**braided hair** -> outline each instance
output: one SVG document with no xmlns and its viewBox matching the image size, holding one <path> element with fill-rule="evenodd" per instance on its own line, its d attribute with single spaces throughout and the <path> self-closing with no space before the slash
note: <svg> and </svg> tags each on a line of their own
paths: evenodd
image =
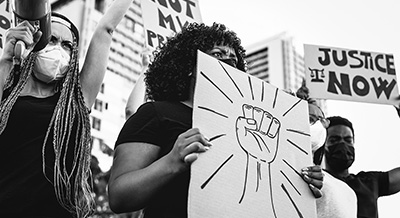
<svg viewBox="0 0 400 218">
<path fill-rule="evenodd" d="M 91 186 L 89 182 L 91 178 L 90 164 L 91 154 L 91 140 L 89 114 L 89 110 L 85 104 L 79 80 L 78 45 L 79 35 L 75 26 L 65 17 L 53 12 L 53 16 L 60 17 L 72 25 L 75 29 L 70 28 L 73 36 L 73 46 L 69 68 L 64 78 L 56 82 L 55 89 L 59 91 L 60 96 L 57 102 L 46 133 L 42 148 L 42 166 L 43 173 L 47 180 L 53 184 L 57 200 L 62 206 L 76 217 L 87 217 L 93 212 L 94 206 L 94 200 L 91 194 Z M 31 52 L 23 63 L 20 69 L 14 68 L 7 79 L 4 90 L 8 91 L 9 95 L 0 102 L 0 134 L 2 134 L 6 126 L 12 108 L 32 73 L 37 54 L 36 52 Z M 51 155 L 55 155 L 52 163 L 53 172 L 49 173 L 47 168 L 46 163 Z M 72 154 L 72 164 L 66 163 L 67 155 L 70 159 Z M 55 154 L 48 154 L 49 146 L 52 146 L 51 151 Z"/>
<path fill-rule="evenodd" d="M 234 48 L 236 55 L 238 59 L 237 68 L 246 72 L 246 63 L 244 59 L 245 51 L 241 45 L 241 41 L 237 36 L 235 32 L 229 30 L 222 24 L 215 23 L 211 26 L 206 26 L 205 24 L 191 23 L 173 37 L 168 39 L 167 42 L 154 52 L 154 59 L 145 73 L 146 91 L 148 99 L 153 100 L 158 100 L 183 101 L 188 99 L 190 85 L 191 75 L 195 69 L 197 61 L 197 50 L 205 52 L 213 48 L 214 44 L 221 44 Z"/>
</svg>

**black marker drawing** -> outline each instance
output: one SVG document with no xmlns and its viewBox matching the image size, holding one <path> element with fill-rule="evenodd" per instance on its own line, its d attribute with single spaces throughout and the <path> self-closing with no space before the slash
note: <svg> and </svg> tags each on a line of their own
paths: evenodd
<svg viewBox="0 0 400 218">
<path fill-rule="evenodd" d="M 311 137 L 305 130 L 290 128 L 282 128 L 282 120 L 297 108 L 301 100 L 297 100 L 289 105 L 287 104 L 285 109 L 276 109 L 277 105 L 281 105 L 280 96 L 281 92 L 276 88 L 273 92 L 266 88 L 266 82 L 247 76 L 246 88 L 235 81 L 236 78 L 230 74 L 224 65 L 219 62 L 221 68 L 225 74 L 218 76 L 226 76 L 225 83 L 229 83 L 230 91 L 225 90 L 228 84 L 220 84 L 212 79 L 213 72 L 204 72 L 200 71 L 198 75 L 201 79 L 205 79 L 215 91 L 214 93 L 221 95 L 221 99 L 226 99 L 226 111 L 220 108 L 218 109 L 206 104 L 207 100 L 196 108 L 211 116 L 215 117 L 216 120 L 221 119 L 235 120 L 234 125 L 224 132 L 214 133 L 214 136 L 209 136 L 213 146 L 218 146 L 219 140 L 228 137 L 234 138 L 239 149 L 245 157 L 243 164 L 244 177 L 238 175 L 237 179 L 242 181 L 242 187 L 238 187 L 237 191 L 240 191 L 240 196 L 237 200 L 237 206 L 241 205 L 245 202 L 251 200 L 245 197 L 249 194 L 255 194 L 264 195 L 268 193 L 270 197 L 272 215 L 276 218 L 284 218 L 284 216 L 279 217 L 280 212 L 276 210 L 274 195 L 286 196 L 284 199 L 291 205 L 294 212 L 298 217 L 304 217 L 301 209 L 296 202 L 299 196 L 302 196 L 301 190 L 293 180 L 293 177 L 301 178 L 300 172 L 293 167 L 289 160 L 284 159 L 278 155 L 281 146 L 288 147 L 299 155 L 305 156 L 310 155 L 297 142 L 289 137 L 282 139 L 281 136 L 284 130 L 286 135 L 304 138 Z M 228 164 L 241 154 L 233 153 L 220 160 L 219 166 L 215 166 L 215 170 L 201 183 L 200 188 L 205 191 L 213 180 L 218 180 L 218 174 L 231 166 Z M 276 170 L 270 166 L 276 161 L 283 162 L 286 169 Z M 280 184 L 273 186 L 271 175 L 280 176 L 279 180 Z M 228 111 L 234 107 L 240 107 L 239 113 L 233 116 Z M 239 98 L 241 102 L 234 102 Z M 277 171 L 272 174 L 271 170 Z M 262 184 L 264 189 L 260 189 Z M 263 190 L 267 187 L 269 190 Z"/>
<path fill-rule="evenodd" d="M 325 78 L 324 69 L 320 70 L 321 69 L 312 69 L 309 67 L 310 72 L 311 82 L 323 82 L 325 81 L 321 78 Z"/>
</svg>

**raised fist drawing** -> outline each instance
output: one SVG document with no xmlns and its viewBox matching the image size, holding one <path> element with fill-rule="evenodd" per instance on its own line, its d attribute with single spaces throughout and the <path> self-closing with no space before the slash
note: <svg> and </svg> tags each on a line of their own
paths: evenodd
<svg viewBox="0 0 400 218">
<path fill-rule="evenodd" d="M 242 105 L 243 116 L 239 116 L 236 121 L 236 134 L 238 142 L 241 148 L 251 157 L 261 162 L 268 163 L 272 162 L 275 156 L 277 150 L 279 137 L 280 125 L 281 127 L 280 121 L 271 114 L 263 109 L 246 104 Z"/>
</svg>

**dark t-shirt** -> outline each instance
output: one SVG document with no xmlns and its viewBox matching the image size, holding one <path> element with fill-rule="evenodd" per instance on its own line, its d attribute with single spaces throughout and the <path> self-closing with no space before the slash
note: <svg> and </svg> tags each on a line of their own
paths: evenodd
<svg viewBox="0 0 400 218">
<path fill-rule="evenodd" d="M 357 214 L 358 218 L 378 218 L 378 207 L 377 203 L 379 197 L 388 195 L 388 187 L 389 181 L 387 172 L 361 172 L 356 175 L 351 174 L 344 180 L 355 192 L 357 196 L 358 208 Z"/>
<path fill-rule="evenodd" d="M 53 185 L 45 179 L 42 169 L 42 151 L 44 139 L 52 114 L 60 94 L 57 94 L 50 97 L 44 98 L 37 98 L 30 96 L 23 96 L 18 98 L 12 109 L 4 132 L 0 136 L 0 153 L 2 156 L 0 160 L 0 217 L 22 217 L 35 216 L 58 217 L 72 217 L 63 207 L 62 209 L 55 196 Z M 51 150 L 45 150 L 50 154 L 46 158 L 52 158 Z M 53 166 L 48 166 L 48 170 L 51 171 Z"/>
<path fill-rule="evenodd" d="M 153 102 L 146 103 L 139 108 L 137 112 L 128 119 L 122 129 L 117 140 L 116 145 L 128 142 L 143 142 L 152 144 L 161 148 L 159 158 L 165 155 L 172 149 L 177 138 L 180 134 L 191 128 L 192 124 L 192 109 L 179 102 Z M 187 217 L 187 202 L 190 173 L 189 171 L 180 175 L 164 187 L 151 201 L 145 208 L 145 217 L 148 218 L 182 218 Z"/>
</svg>

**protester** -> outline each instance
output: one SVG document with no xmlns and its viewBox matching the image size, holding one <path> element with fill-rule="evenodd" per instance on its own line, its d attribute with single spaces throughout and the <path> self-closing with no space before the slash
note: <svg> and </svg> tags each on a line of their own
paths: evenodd
<svg viewBox="0 0 400 218">
<path fill-rule="evenodd" d="M 354 192 L 347 184 L 324 171 L 324 185 L 321 190 L 322 192 L 322 197 L 317 199 L 317 218 L 356 218 L 357 212 L 357 199 Z M 314 163 L 320 166 L 324 152 L 324 145 L 326 137 L 326 129 L 329 125 L 329 120 L 327 120 L 319 106 L 312 102 L 309 102 L 309 107 L 311 139 L 312 149 L 314 157 Z"/>
<path fill-rule="evenodd" d="M 332 176 L 324 170 L 323 187 L 321 188 L 322 196 L 316 200 L 317 206 L 317 218 L 356 218 L 357 210 L 357 199 L 353 190 L 344 182 Z M 305 85 L 305 81 L 303 81 L 302 86 L 297 91 L 295 95 L 300 98 L 308 102 L 311 143 L 314 164 L 318 166 L 321 165 L 323 159 L 325 147 L 324 146 L 327 134 L 326 132 L 329 125 L 329 121 L 325 116 L 322 110 L 315 99 L 309 98 L 309 90 Z"/>
<path fill-rule="evenodd" d="M 190 165 L 198 158 L 198 153 L 205 152 L 211 145 L 197 128 L 192 128 L 192 117 L 193 97 L 197 56 L 197 49 L 241 70 L 246 71 L 246 64 L 244 60 L 245 52 L 241 45 L 240 39 L 223 25 L 214 23 L 211 27 L 203 24 L 190 24 L 174 37 L 168 39 L 167 43 L 154 53 L 154 59 L 145 74 L 147 96 L 150 101 L 142 105 L 127 121 L 122 129 L 116 142 L 115 152 L 109 185 L 110 206 L 113 211 L 119 213 L 144 209 L 145 217 L 187 217 L 187 203 L 190 174 Z M 322 182 L 311 178 L 312 182 Z"/>
<path fill-rule="evenodd" d="M 145 94 L 146 90 L 144 79 L 144 73 L 147 69 L 150 62 L 152 58 L 151 49 L 149 48 L 145 48 L 141 54 L 142 61 L 142 65 L 141 74 L 135 84 L 135 85 L 130 94 L 125 108 L 125 118 L 128 119 L 131 115 L 135 113 L 138 108 L 145 102 L 146 102 L 146 98 Z"/>
<path fill-rule="evenodd" d="M 358 209 L 357 214 L 358 218 L 378 218 L 378 198 L 382 196 L 386 196 L 394 194 L 400 191 L 400 167 L 391 170 L 386 172 L 370 171 L 362 171 L 357 174 L 353 174 L 349 173 L 349 169 L 353 163 L 355 158 L 355 151 L 354 147 L 355 139 L 353 125 L 348 119 L 338 116 L 328 117 L 330 124 L 327 130 L 327 139 L 325 144 L 326 170 L 328 172 L 333 176 L 347 183 L 356 193 L 358 202 Z"/>
<path fill-rule="evenodd" d="M 52 35 L 49 44 L 43 49 L 37 52 L 30 52 L 42 34 L 29 23 L 25 21 L 7 31 L 4 48 L 0 61 L 0 132 L 0 151 L 3 156 L 0 160 L 0 217 L 87 217 L 93 210 L 94 203 L 90 185 L 90 160 L 91 154 L 89 113 L 99 91 L 105 72 L 113 31 L 131 4 L 131 0 L 116 0 L 99 22 L 93 35 L 81 72 L 78 63 L 78 53 L 79 33 L 74 24 L 68 18 L 56 13 L 52 13 L 51 20 Z M 20 68 L 13 67 L 14 46 L 18 40 L 23 41 L 28 49 Z"/>
</svg>

